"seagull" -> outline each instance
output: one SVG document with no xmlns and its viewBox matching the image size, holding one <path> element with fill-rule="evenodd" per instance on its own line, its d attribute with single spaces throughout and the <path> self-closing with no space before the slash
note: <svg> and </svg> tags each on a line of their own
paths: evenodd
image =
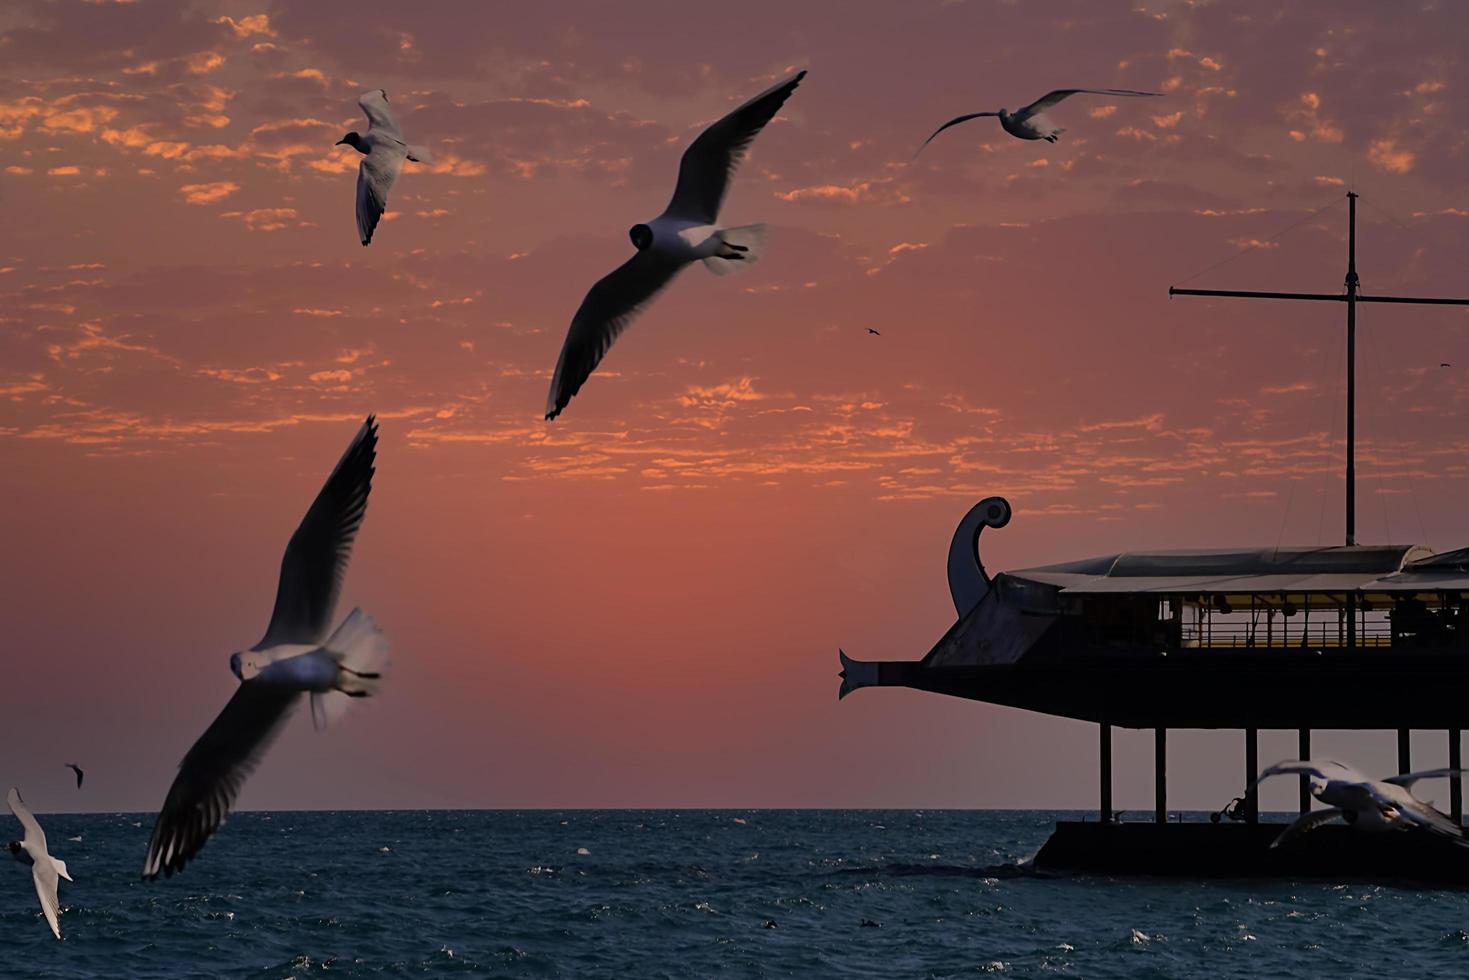
<svg viewBox="0 0 1469 980">
<path fill-rule="evenodd" d="M 359 167 L 356 197 L 356 215 L 361 242 L 364 247 L 370 244 L 374 230 L 386 208 L 388 194 L 401 171 L 405 159 L 418 163 L 431 162 L 426 148 L 406 145 L 397 123 L 388 111 L 388 95 L 381 89 L 362 94 L 357 102 L 369 120 L 367 135 L 363 136 L 354 131 L 349 132 L 334 145 L 349 145 L 365 156 Z"/>
<path fill-rule="evenodd" d="M 1439 366 L 1442 368 L 1448 368 L 1452 365 L 1448 362 L 1441 362 Z"/>
<path fill-rule="evenodd" d="M 16 788 L 11 787 L 6 800 L 11 811 L 23 826 L 25 832 L 23 841 L 13 841 L 8 844 L 9 851 L 18 862 L 31 864 L 33 880 L 43 913 L 55 937 L 61 939 L 59 924 L 58 876 L 72 882 L 64 862 L 49 855 L 44 832 L 24 802 Z"/>
<path fill-rule="evenodd" d="M 1420 829 L 1469 847 L 1469 841 L 1457 823 L 1411 793 L 1411 786 L 1421 779 L 1456 777 L 1465 770 L 1441 769 L 1393 776 L 1383 780 L 1371 780 L 1343 763 L 1328 760 L 1308 761 L 1291 760 L 1278 763 L 1266 769 L 1255 782 L 1255 786 L 1274 775 L 1299 774 L 1309 776 L 1312 795 L 1330 807 L 1304 814 L 1283 831 L 1271 844 L 1272 848 L 1323 825 L 1339 819 L 1358 830 L 1379 831 Z"/>
<path fill-rule="evenodd" d="M 75 763 L 67 763 L 65 767 L 72 769 L 75 774 L 76 784 L 77 790 L 81 788 L 84 777 L 84 771 Z"/>
<path fill-rule="evenodd" d="M 1059 89 L 1051 92 L 1012 114 L 1003 108 L 995 112 L 980 112 L 963 115 L 951 120 L 940 127 L 928 138 L 915 154 L 915 158 L 938 134 L 946 129 L 971 119 L 989 116 L 997 116 L 1004 131 L 1015 137 L 1026 140 L 1044 140 L 1054 143 L 1065 130 L 1054 126 L 1042 113 L 1070 96 L 1077 94 L 1092 94 L 1134 97 L 1141 96 L 1160 97 L 1162 93 L 1115 89 Z"/>
<path fill-rule="evenodd" d="M 871 335 L 878 336 L 882 336 L 878 330 L 869 327 L 866 332 Z"/>
<path fill-rule="evenodd" d="M 548 395 L 545 419 L 556 419 L 592 373 L 615 340 L 649 302 L 687 265 L 700 260 L 715 275 L 726 275 L 756 262 L 765 236 L 764 224 L 722 229 L 716 225 L 719 210 L 733 176 L 750 145 L 807 74 L 802 70 L 743 104 L 706 129 L 684 152 L 673 197 L 664 212 L 649 223 L 633 225 L 628 234 L 638 253 L 592 286 L 574 316 L 558 359 Z"/>
<path fill-rule="evenodd" d="M 184 757 L 152 831 L 143 873 L 144 880 L 174 874 L 192 859 L 225 820 L 240 789 L 299 702 L 300 694 L 310 692 L 313 719 L 318 730 L 339 717 L 349 698 L 375 695 L 388 650 L 385 638 L 369 617 L 355 608 L 331 636 L 327 634 L 355 537 L 363 521 L 373 475 L 378 425 L 369 414 L 291 538 L 283 558 L 273 614 L 263 638 L 249 650 L 232 654 L 229 668 L 241 682 L 225 708 Z"/>
</svg>

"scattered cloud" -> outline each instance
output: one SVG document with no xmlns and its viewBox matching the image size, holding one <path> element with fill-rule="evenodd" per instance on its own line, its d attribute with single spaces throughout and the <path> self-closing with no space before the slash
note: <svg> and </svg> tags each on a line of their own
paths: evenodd
<svg viewBox="0 0 1469 980">
<path fill-rule="evenodd" d="M 1384 138 L 1372 141 L 1368 149 L 1368 158 L 1375 167 L 1386 172 L 1396 174 L 1406 174 L 1413 169 L 1416 157 L 1413 152 L 1400 148 L 1396 140 Z"/>
<path fill-rule="evenodd" d="M 297 210 L 293 208 L 264 208 L 247 211 L 232 211 L 220 213 L 221 218 L 240 220 L 250 232 L 269 232 L 282 230 L 294 226 L 302 226 Z"/>
<path fill-rule="evenodd" d="M 184 198 L 186 203 L 193 205 L 205 205 L 225 199 L 240 190 L 240 185 L 231 181 L 221 181 L 208 183 L 183 185 L 179 188 L 179 192 Z"/>
</svg>

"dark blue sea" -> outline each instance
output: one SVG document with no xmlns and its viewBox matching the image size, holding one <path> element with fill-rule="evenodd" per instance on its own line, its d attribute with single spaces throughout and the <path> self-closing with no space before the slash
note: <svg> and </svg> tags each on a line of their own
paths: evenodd
<svg viewBox="0 0 1469 980">
<path fill-rule="evenodd" d="M 181 876 L 148 884 L 139 880 L 152 814 L 40 815 L 53 853 L 67 862 L 75 882 L 61 884 L 63 942 L 54 941 L 39 914 L 27 868 L 0 863 L 0 975 L 8 977 L 238 977 L 263 978 L 479 976 L 508 977 L 955 977 L 976 975 L 1171 978 L 1346 977 L 1419 974 L 1469 976 L 1469 893 L 1371 885 L 1288 882 L 1193 882 L 1036 874 L 1027 864 L 1063 813 L 1031 811 L 615 811 L 262 812 L 237 814 Z"/>
</svg>

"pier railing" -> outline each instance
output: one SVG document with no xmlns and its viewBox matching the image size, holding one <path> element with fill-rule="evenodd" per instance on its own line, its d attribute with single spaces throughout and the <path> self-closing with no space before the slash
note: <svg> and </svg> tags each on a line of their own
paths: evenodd
<svg viewBox="0 0 1469 980">
<path fill-rule="evenodd" d="M 1358 648 L 1469 646 L 1469 637 L 1457 608 L 1449 604 L 1429 604 L 1414 600 L 1398 605 L 1353 604 L 1356 630 L 1349 631 L 1346 604 L 1291 607 L 1288 615 L 1279 608 L 1230 606 L 1228 601 L 1182 604 L 1177 610 L 1173 624 L 1183 648 L 1252 648 L 1275 649 L 1310 648 L 1341 648 L 1349 645 L 1353 631 Z"/>
<path fill-rule="evenodd" d="M 1347 643 L 1345 622 L 1333 616 L 1330 622 L 1324 618 L 1318 622 L 1303 622 L 1298 624 L 1275 622 L 1268 631 L 1263 624 L 1213 621 L 1200 623 L 1184 623 L 1181 634 L 1182 646 L 1190 648 L 1254 648 L 1275 649 L 1344 647 Z M 1359 647 L 1390 647 L 1394 645 L 1394 633 L 1390 622 L 1381 622 L 1358 626 L 1355 639 Z"/>
<path fill-rule="evenodd" d="M 1089 600 L 1083 615 L 1092 628 L 1094 642 L 1131 646 L 1140 643 L 1187 649 L 1296 649 L 1361 648 L 1459 648 L 1469 651 L 1469 607 L 1457 593 L 1440 597 L 1360 598 L 1350 603 L 1344 595 L 1251 596 L 1193 595 L 1153 598 L 1132 596 Z"/>
</svg>

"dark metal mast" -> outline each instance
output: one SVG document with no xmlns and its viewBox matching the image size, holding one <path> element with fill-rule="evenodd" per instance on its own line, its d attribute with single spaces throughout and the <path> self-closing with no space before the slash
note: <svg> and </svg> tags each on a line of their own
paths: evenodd
<svg viewBox="0 0 1469 980">
<path fill-rule="evenodd" d="M 1359 280 L 1355 265 L 1356 211 L 1357 193 L 1349 190 L 1349 243 L 1348 266 L 1344 284 L 1347 308 L 1346 457 L 1345 491 L 1346 495 L 1345 516 L 1345 543 L 1349 546 L 1355 545 L 1355 357 L 1356 308 Z M 1354 644 L 1349 644 L 1349 649 L 1354 648 Z M 1354 626 L 1355 615 L 1351 617 Z"/>
<path fill-rule="evenodd" d="M 1355 263 L 1357 193 L 1348 191 L 1349 218 L 1348 265 L 1342 294 L 1190 289 L 1170 287 L 1169 296 L 1180 295 L 1345 302 L 1347 310 L 1346 453 L 1346 502 L 1345 525 L 1347 546 L 1356 544 L 1355 525 L 1355 351 L 1356 305 L 1360 302 L 1469 306 L 1469 299 L 1359 295 L 1359 280 Z M 1349 596 L 1347 618 L 1347 649 L 1355 649 L 1355 601 Z"/>
</svg>

